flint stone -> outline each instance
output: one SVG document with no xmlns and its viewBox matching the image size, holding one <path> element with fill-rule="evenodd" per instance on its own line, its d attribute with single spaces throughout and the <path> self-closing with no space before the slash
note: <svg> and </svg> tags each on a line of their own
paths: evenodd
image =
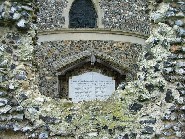
<svg viewBox="0 0 185 139">
<path fill-rule="evenodd" d="M 179 104 L 184 104 L 184 98 L 183 97 L 179 97 L 176 99 L 176 103 Z"/>
<path fill-rule="evenodd" d="M 180 129 L 179 125 L 175 125 L 172 127 L 174 131 L 179 131 Z"/>
<path fill-rule="evenodd" d="M 21 73 L 16 75 L 16 79 L 19 80 L 25 80 L 27 77 L 25 72 L 21 72 Z"/>
<path fill-rule="evenodd" d="M 177 115 L 173 112 L 170 117 L 170 121 L 171 120 L 173 121 L 177 119 Z"/>
<path fill-rule="evenodd" d="M 6 130 L 6 126 L 1 124 L 0 125 L 0 131 L 5 131 Z"/>
<path fill-rule="evenodd" d="M 21 28 L 25 28 L 26 27 L 26 23 L 27 23 L 25 19 L 23 19 L 19 20 L 19 22 L 17 24 L 17 26 Z"/>
<path fill-rule="evenodd" d="M 150 92 L 154 90 L 154 85 L 150 83 L 151 84 L 146 83 L 145 86 L 146 89 Z"/>
<path fill-rule="evenodd" d="M 176 65 L 179 67 L 185 67 L 185 62 L 178 62 Z"/>
<path fill-rule="evenodd" d="M 39 135 L 39 139 L 47 139 L 48 137 L 48 133 L 47 132 L 43 132 Z"/>
<path fill-rule="evenodd" d="M 20 13 L 14 13 L 13 15 L 13 19 L 16 20 L 20 19 L 21 15 Z"/>
<path fill-rule="evenodd" d="M 131 111 L 135 112 L 140 111 L 143 106 L 143 105 L 138 103 L 133 103 L 135 104 L 131 104 L 129 107 L 130 111 Z"/>
<path fill-rule="evenodd" d="M 6 47 L 6 52 L 12 54 L 13 52 L 12 48 L 8 47 Z"/>
<path fill-rule="evenodd" d="M 9 105 L 5 105 L 7 106 L 0 108 L 0 114 L 6 113 L 12 109 L 13 108 Z"/>
<path fill-rule="evenodd" d="M 148 120 L 144 120 L 140 121 L 140 124 L 155 124 L 156 123 L 156 119 L 150 119 Z"/>
<path fill-rule="evenodd" d="M 185 111 L 185 106 L 182 106 L 180 109 L 180 110 Z"/>
<path fill-rule="evenodd" d="M 24 114 L 16 114 L 18 115 L 14 115 L 12 118 L 16 120 L 21 121 L 24 119 Z"/>
<path fill-rule="evenodd" d="M 160 65 L 157 63 L 154 67 L 154 72 L 160 71 Z"/>
<path fill-rule="evenodd" d="M 21 126 L 16 123 L 16 124 L 13 125 L 13 130 L 16 131 L 20 131 L 21 130 Z"/>
<path fill-rule="evenodd" d="M 182 68 L 178 69 L 176 69 L 175 72 L 181 75 L 184 75 L 185 74 L 185 70 Z"/>
<path fill-rule="evenodd" d="M 169 132 L 165 131 L 167 132 L 163 132 L 163 135 L 167 136 L 171 136 L 172 134 L 173 133 Z"/>
<path fill-rule="evenodd" d="M 185 89 L 178 89 L 178 91 L 180 95 L 181 96 L 185 96 Z"/>
<path fill-rule="evenodd" d="M 181 118 L 184 123 L 185 121 L 185 112 L 184 114 L 180 114 L 179 116 L 180 120 Z"/>
<path fill-rule="evenodd" d="M 183 133 L 179 131 L 177 131 L 176 134 L 176 136 L 180 138 L 180 136 L 181 138 Z"/>
<path fill-rule="evenodd" d="M 163 120 L 170 120 L 171 119 L 171 115 L 166 113 L 162 119 Z"/>
<path fill-rule="evenodd" d="M 16 111 L 19 112 L 21 112 L 25 109 L 21 106 L 17 106 L 19 107 L 16 107 Z"/>
<path fill-rule="evenodd" d="M 145 94 L 141 94 L 138 98 L 138 101 L 143 102 L 147 101 L 151 98 L 149 96 Z"/>
<path fill-rule="evenodd" d="M 183 26 L 183 24 L 184 24 L 182 20 L 176 20 L 175 23 L 177 26 Z"/>
<path fill-rule="evenodd" d="M 154 59 L 154 54 L 151 52 L 147 52 L 144 56 L 146 60 L 150 60 Z"/>
<path fill-rule="evenodd" d="M 180 110 L 179 109 L 176 105 L 172 105 L 170 108 L 170 111 L 173 112 Z"/>
<path fill-rule="evenodd" d="M 22 6 L 20 7 L 28 11 L 32 11 L 34 10 L 30 7 L 26 6 Z"/>
<path fill-rule="evenodd" d="M 0 98 L 0 106 L 3 106 L 7 104 L 8 100 L 4 98 Z"/>
<path fill-rule="evenodd" d="M 174 72 L 174 69 L 170 67 L 166 68 L 163 69 L 163 73 L 165 73 L 169 74 Z"/>
<path fill-rule="evenodd" d="M 0 91 L 0 96 L 2 97 L 7 95 L 7 93 L 3 91 Z"/>
<path fill-rule="evenodd" d="M 167 130 L 173 127 L 173 124 L 166 124 L 164 127 L 165 130 Z"/>
<path fill-rule="evenodd" d="M 11 120 L 11 116 L 7 117 L 8 116 L 1 115 L 0 117 L 0 121 L 4 121 Z"/>
<path fill-rule="evenodd" d="M 31 108 L 33 107 L 27 109 L 30 114 L 33 114 L 37 113 L 37 109 L 35 108 Z"/>
<path fill-rule="evenodd" d="M 11 122 L 6 124 L 6 129 L 13 130 L 14 129 L 13 124 L 14 126 L 14 122 Z"/>
<path fill-rule="evenodd" d="M 22 130 L 23 132 L 32 131 L 32 127 L 28 126 L 26 126 L 22 128 Z"/>
<path fill-rule="evenodd" d="M 5 60 L 0 63 L 0 68 L 6 68 L 8 63 L 8 60 Z"/>
<path fill-rule="evenodd" d="M 148 126 L 144 127 L 144 130 L 142 132 L 142 134 L 153 134 L 154 132 L 154 131 L 153 127 Z"/>
<path fill-rule="evenodd" d="M 172 95 L 172 91 L 169 89 L 168 88 L 166 95 L 165 100 L 167 103 L 171 103 L 174 99 L 174 97 Z"/>
<path fill-rule="evenodd" d="M 15 87 L 11 82 L 9 85 L 9 89 L 13 90 L 14 88 L 15 90 Z"/>
<path fill-rule="evenodd" d="M 16 68 L 16 65 L 15 64 L 11 64 L 10 69 L 12 70 Z"/>
<path fill-rule="evenodd" d="M 19 99 L 22 101 L 26 100 L 27 99 L 29 98 L 23 93 L 19 95 Z"/>
<path fill-rule="evenodd" d="M 7 81 L 7 77 L 5 76 L 0 76 L 0 82 L 4 82 Z"/>
<path fill-rule="evenodd" d="M 57 119 L 58 118 L 54 118 L 52 117 L 39 115 L 39 119 L 41 119 L 46 123 L 52 124 L 56 123 Z"/>
<path fill-rule="evenodd" d="M 185 29 L 181 28 L 178 29 L 178 34 L 182 37 L 184 37 L 185 35 Z"/>
<path fill-rule="evenodd" d="M 8 105 L 13 106 L 18 106 L 19 105 L 18 101 L 14 98 L 10 99 L 10 101 L 8 103 Z"/>
<path fill-rule="evenodd" d="M 114 139 L 129 139 L 129 135 L 127 134 L 123 135 L 125 136 L 121 135 Z"/>
</svg>

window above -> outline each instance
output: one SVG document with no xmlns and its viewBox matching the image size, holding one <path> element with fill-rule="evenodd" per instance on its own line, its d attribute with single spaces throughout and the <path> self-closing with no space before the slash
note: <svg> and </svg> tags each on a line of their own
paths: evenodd
<svg viewBox="0 0 185 139">
<path fill-rule="evenodd" d="M 91 0 L 75 0 L 71 7 L 69 14 L 69 28 L 96 28 L 97 24 L 97 14 L 95 10 L 94 6 Z"/>
</svg>

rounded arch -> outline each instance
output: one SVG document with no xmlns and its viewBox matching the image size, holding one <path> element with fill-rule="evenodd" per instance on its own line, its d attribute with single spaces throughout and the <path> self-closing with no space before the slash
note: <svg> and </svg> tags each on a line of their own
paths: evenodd
<svg viewBox="0 0 185 139">
<path fill-rule="evenodd" d="M 96 24 L 97 28 L 104 28 L 104 27 L 102 23 L 103 11 L 101 9 L 99 4 L 100 0 L 91 0 L 92 3 L 96 13 L 97 13 L 97 20 Z M 68 0 L 68 3 L 66 8 L 63 12 L 63 14 L 65 18 L 65 25 L 62 27 L 66 28 L 69 28 L 69 13 L 71 9 L 73 4 L 76 0 Z"/>
</svg>

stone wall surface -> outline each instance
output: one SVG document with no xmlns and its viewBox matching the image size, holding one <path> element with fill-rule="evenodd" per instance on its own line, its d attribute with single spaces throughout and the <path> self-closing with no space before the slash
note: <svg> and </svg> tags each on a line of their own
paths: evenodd
<svg viewBox="0 0 185 139">
<path fill-rule="evenodd" d="M 103 17 L 100 20 L 104 27 L 102 28 L 106 29 L 117 30 L 139 33 L 140 34 L 148 35 L 150 31 L 149 20 L 149 18 L 147 14 L 147 8 L 148 2 L 145 0 L 139 0 L 135 1 L 131 0 L 124 1 L 126 0 L 98 0 L 97 2 L 100 9 L 103 13 L 102 12 Z M 64 0 L 59 1 L 57 0 L 38 0 L 39 9 L 38 16 L 38 26 L 39 30 L 43 31 L 44 30 L 59 30 L 63 28 L 68 16 L 67 17 L 63 14 L 69 4 L 68 1 Z M 95 7 L 96 10 L 99 7 Z M 101 18 L 99 14 L 98 16 Z"/>
<path fill-rule="evenodd" d="M 38 81 L 39 77 L 37 64 L 35 64 L 35 55 L 40 49 L 36 43 L 35 23 L 34 10 L 36 10 L 34 1 L 18 1 L 14 0 L 14 2 L 4 1 L 0 3 L 0 22 L 2 26 L 0 28 L 0 134 L 2 139 L 11 138 L 35 138 L 44 139 L 48 138 L 87 139 L 175 139 L 181 139 L 185 138 L 185 92 L 184 79 L 185 71 L 184 67 L 185 57 L 185 47 L 184 43 L 185 31 L 184 32 L 185 22 L 184 18 L 185 10 L 185 3 L 181 0 L 175 1 L 171 0 L 157 1 L 151 0 L 149 7 L 151 10 L 150 16 L 151 22 L 153 27 L 149 38 L 147 39 L 145 48 L 141 55 L 137 64 L 139 68 L 137 75 L 137 80 L 120 85 L 119 89 L 106 101 L 101 101 L 83 102 L 75 104 L 65 99 L 60 99 L 47 97 L 39 92 Z M 24 14 L 14 21 L 13 15 L 25 10 L 25 6 L 29 16 L 29 18 L 24 19 Z M 26 23 L 29 23 L 29 28 L 27 28 Z M 50 45 L 47 50 L 52 50 Z M 14 7 L 18 5 L 18 11 Z M 31 7 L 33 11 L 28 11 Z M 22 23 L 22 18 L 26 21 Z"/>
<path fill-rule="evenodd" d="M 126 0 L 101 0 L 100 2 L 100 6 L 103 10 L 104 12 L 104 16 L 102 20 L 102 22 L 104 26 L 104 28 L 121 30 L 126 31 L 134 32 L 138 32 L 140 34 L 149 34 L 150 30 L 149 21 L 147 13 L 148 3 L 146 0 L 139 0 L 135 1 L 131 0 L 124 1 Z"/>
<path fill-rule="evenodd" d="M 55 29 L 59 29 L 63 27 L 63 24 L 65 24 L 65 18 L 63 14 L 64 8 L 66 8 L 68 2 L 65 0 L 38 0 L 38 3 L 39 11 L 37 15 L 39 17 L 37 18 L 38 26 L 39 30 L 43 30 L 47 29 L 48 30 Z"/>
<path fill-rule="evenodd" d="M 75 64 L 76 63 L 84 60 L 84 58 L 90 58 L 92 54 L 96 57 L 105 61 L 111 65 L 118 68 L 123 70 L 127 76 L 127 81 L 129 80 L 133 80 L 136 76 L 136 72 L 137 68 L 135 67 L 134 67 L 142 50 L 142 46 L 138 44 L 110 41 L 109 40 L 105 41 L 85 41 L 79 40 L 81 41 L 76 41 L 64 40 L 66 41 L 61 41 L 43 42 L 35 48 L 36 52 L 35 53 L 35 62 L 37 63 L 39 71 L 39 84 L 41 93 L 46 95 L 47 96 L 58 96 L 60 94 L 54 94 L 58 92 L 58 81 L 57 72 L 59 75 L 59 69 L 61 68 L 65 69 L 65 68 Z"/>
</svg>

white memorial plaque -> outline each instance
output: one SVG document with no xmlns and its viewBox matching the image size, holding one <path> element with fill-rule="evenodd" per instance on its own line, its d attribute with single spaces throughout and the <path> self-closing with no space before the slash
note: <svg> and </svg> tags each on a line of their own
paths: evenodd
<svg viewBox="0 0 185 139">
<path fill-rule="evenodd" d="M 112 77 L 105 76 L 99 73 L 93 72 L 88 72 L 77 76 L 73 76 L 70 80 L 69 78 L 69 98 L 71 98 L 73 102 L 77 102 L 85 100 L 86 101 L 94 100 L 96 99 L 100 100 L 104 100 L 108 99 L 111 94 L 115 91 L 115 80 L 112 79 Z"/>
</svg>

